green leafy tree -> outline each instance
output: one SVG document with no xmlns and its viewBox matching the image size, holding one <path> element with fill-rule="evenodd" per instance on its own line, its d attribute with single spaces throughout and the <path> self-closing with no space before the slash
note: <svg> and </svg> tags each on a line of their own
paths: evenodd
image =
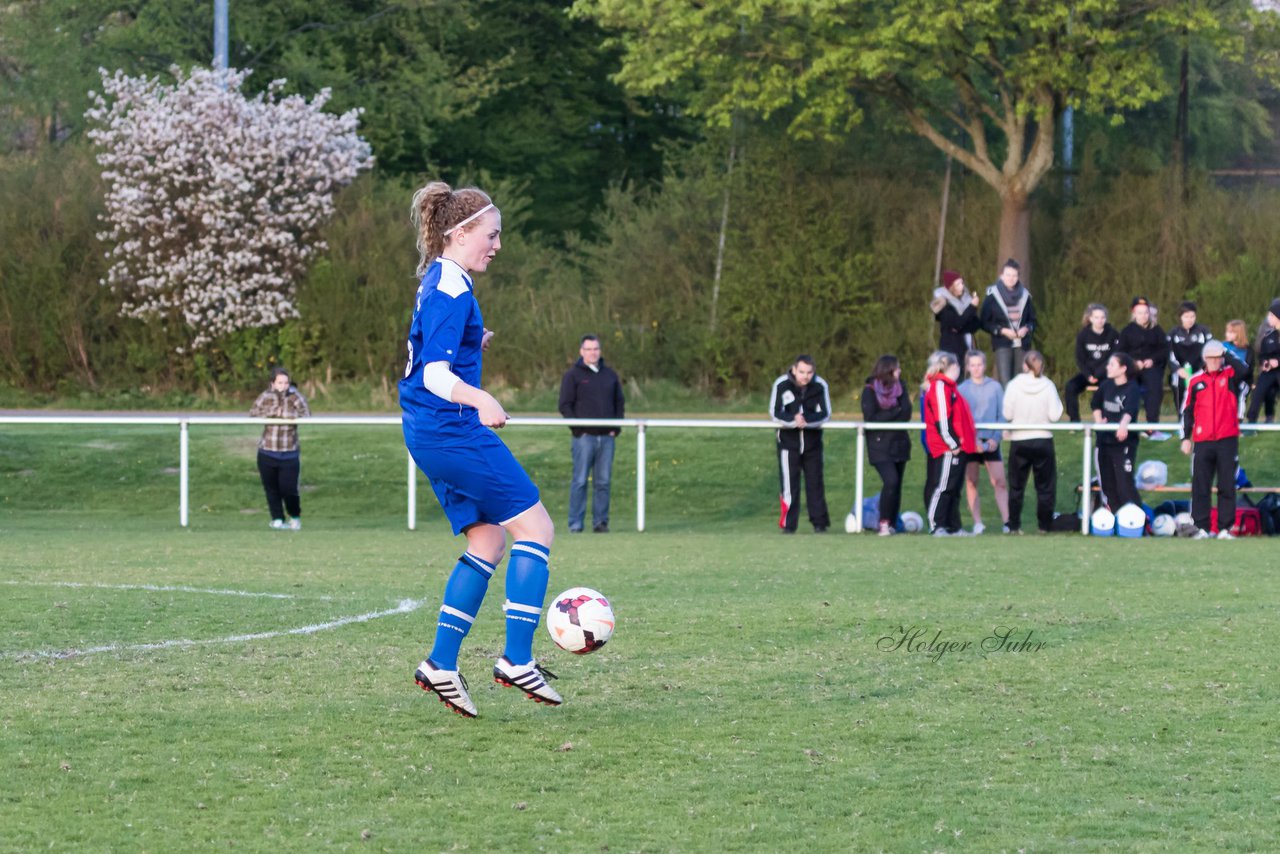
<svg viewBox="0 0 1280 854">
<path fill-rule="evenodd" d="M 576 0 L 574 11 L 618 32 L 624 55 L 620 80 L 640 93 L 658 93 L 676 88 L 688 94 L 692 108 L 713 125 L 728 126 L 739 111 L 788 117 L 790 132 L 797 136 L 846 134 L 871 104 L 890 106 L 906 126 L 982 178 L 1001 200 L 999 257 L 1029 258 L 1031 196 L 1053 165 L 1056 122 L 1064 106 L 1112 116 L 1166 97 L 1170 83 L 1158 49 L 1169 39 L 1190 33 L 1230 48 L 1248 5 L 1238 0 L 1076 0 L 1064 3 L 1038 0 L 776 0 L 708 0 L 695 4 L 669 0 Z"/>
</svg>

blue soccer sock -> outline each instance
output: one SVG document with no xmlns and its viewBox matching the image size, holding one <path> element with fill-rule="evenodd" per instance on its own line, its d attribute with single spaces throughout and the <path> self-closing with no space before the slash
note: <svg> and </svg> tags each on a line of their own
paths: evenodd
<svg viewBox="0 0 1280 854">
<path fill-rule="evenodd" d="M 512 547 L 506 573 L 506 643 L 503 655 L 514 664 L 524 665 L 533 660 L 532 643 L 542 610 L 549 578 L 549 548 L 532 541 L 518 541 Z"/>
<path fill-rule="evenodd" d="M 446 670 L 456 670 L 459 650 L 462 642 L 471 627 L 484 599 L 494 566 L 468 552 L 461 556 L 447 583 L 438 621 L 435 642 L 429 658 L 437 667 Z"/>
</svg>

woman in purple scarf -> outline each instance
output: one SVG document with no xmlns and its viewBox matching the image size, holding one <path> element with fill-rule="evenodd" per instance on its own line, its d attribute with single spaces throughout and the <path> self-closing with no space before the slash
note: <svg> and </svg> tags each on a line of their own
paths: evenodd
<svg viewBox="0 0 1280 854">
<path fill-rule="evenodd" d="M 867 429 L 866 436 L 868 461 L 877 471 L 883 483 L 879 505 L 880 518 L 878 532 L 881 537 L 894 534 L 901 501 L 901 491 L 903 475 L 912 448 L 908 430 L 875 430 Z M 884 355 L 879 358 L 861 394 L 861 408 L 865 422 L 906 422 L 911 420 L 913 411 L 910 398 L 900 380 L 900 365 L 896 356 Z"/>
</svg>

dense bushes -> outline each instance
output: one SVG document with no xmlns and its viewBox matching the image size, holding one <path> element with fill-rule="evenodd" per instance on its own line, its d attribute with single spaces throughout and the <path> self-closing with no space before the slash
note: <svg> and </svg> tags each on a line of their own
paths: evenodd
<svg viewBox="0 0 1280 854">
<path fill-rule="evenodd" d="M 499 335 L 485 365 L 492 384 L 527 387 L 554 384 L 586 330 L 602 335 L 608 359 L 629 377 L 663 378 L 716 391 L 762 388 L 797 352 L 810 351 L 836 389 L 858 385 L 878 353 L 896 352 L 914 375 L 937 335 L 926 305 L 932 284 L 941 174 L 892 174 L 847 152 L 815 146 L 756 144 L 740 149 L 732 180 L 726 250 L 714 331 L 711 325 L 713 275 L 725 186 L 723 152 L 689 152 L 656 192 L 615 188 L 600 216 L 598 241 L 552 246 L 525 230 L 527 201 L 519 188 L 488 183 L 504 212 L 504 252 L 478 284 L 486 316 Z M 209 392 L 256 390 L 266 365 L 279 360 L 312 381 L 361 380 L 383 388 L 388 406 L 402 367 L 416 256 L 407 216 L 411 187 L 367 176 L 345 191 L 325 236 L 331 248 L 311 269 L 297 291 L 301 318 L 275 328 L 238 332 L 198 355 L 178 355 L 165 331 L 118 317 L 118 299 L 98 283 L 106 267 L 97 237 L 101 190 L 96 168 L 85 148 L 71 145 L 0 165 L 0 382 L 30 390 L 149 389 Z M 1047 189 L 1039 196 L 1034 229 L 1033 283 L 1045 332 L 1037 338 L 1059 379 L 1071 373 L 1071 347 L 1085 302 L 1100 300 L 1122 321 L 1131 297 L 1140 292 L 1166 308 L 1166 327 L 1176 302 L 1188 296 L 1201 302 L 1201 317 L 1218 335 L 1229 317 L 1242 316 L 1252 328 L 1280 289 L 1280 248 L 1269 234 L 1280 211 L 1280 193 L 1268 188 L 1226 190 L 1204 182 L 1194 186 L 1185 209 L 1164 175 L 1108 177 L 1081 175 L 1070 206 Z M 944 262 L 979 288 L 994 280 L 997 202 L 977 179 L 958 175 L 952 188 Z"/>
</svg>

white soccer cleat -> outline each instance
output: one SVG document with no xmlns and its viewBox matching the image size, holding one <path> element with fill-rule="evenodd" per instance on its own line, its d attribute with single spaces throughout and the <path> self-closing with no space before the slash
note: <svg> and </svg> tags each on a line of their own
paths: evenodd
<svg viewBox="0 0 1280 854">
<path fill-rule="evenodd" d="M 444 670 L 439 668 L 429 660 L 424 660 L 419 666 L 414 675 L 415 681 L 423 690 L 434 692 L 444 704 L 457 713 L 467 717 L 476 717 L 478 712 L 476 707 L 470 696 L 465 680 L 457 670 Z"/>
<path fill-rule="evenodd" d="M 1193 539 L 1198 540 L 1207 539 L 1211 539 L 1214 535 L 1208 531 L 1203 529 L 1197 529 L 1196 533 L 1190 537 Z"/>
<path fill-rule="evenodd" d="M 980 535 L 984 533 L 985 529 L 985 525 L 981 522 L 975 522 L 972 531 L 973 535 Z"/>
<path fill-rule="evenodd" d="M 287 528 L 287 524 L 284 520 L 280 519 L 273 519 L 269 524 L 270 529 L 283 530 Z"/>
<path fill-rule="evenodd" d="M 493 672 L 495 682 L 506 687 L 515 687 L 521 689 L 531 700 L 550 705 L 560 705 L 564 699 L 546 682 L 546 677 L 559 678 L 537 664 L 536 660 L 524 665 L 513 664 L 505 655 L 496 661 Z"/>
<path fill-rule="evenodd" d="M 297 531 L 301 529 L 301 524 L 299 519 L 294 518 L 289 520 L 288 524 L 288 528 L 293 531 Z"/>
<path fill-rule="evenodd" d="M 1220 530 L 1217 536 L 1217 539 L 1222 540 L 1233 540 L 1237 538 L 1226 528 Z"/>
</svg>

